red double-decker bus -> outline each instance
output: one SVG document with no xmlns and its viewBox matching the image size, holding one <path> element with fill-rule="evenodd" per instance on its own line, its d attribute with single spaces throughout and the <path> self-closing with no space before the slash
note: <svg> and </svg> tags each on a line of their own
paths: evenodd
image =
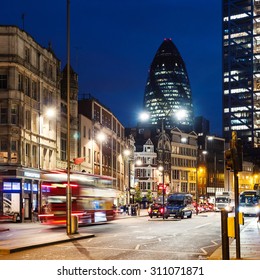
<svg viewBox="0 0 260 280">
<path fill-rule="evenodd" d="M 113 208 L 113 205 L 116 198 L 116 191 L 114 187 L 114 180 L 112 177 L 86 174 L 78 172 L 70 172 L 71 203 L 72 215 L 78 216 L 78 225 L 96 223 L 110 221 L 115 218 L 115 212 Z M 41 208 L 38 217 L 41 222 L 47 224 L 54 224 L 59 225 L 66 224 L 66 215 L 67 203 L 66 196 L 68 180 L 67 173 L 65 172 L 59 172 L 51 172 L 43 175 L 43 180 L 41 186 Z"/>
</svg>

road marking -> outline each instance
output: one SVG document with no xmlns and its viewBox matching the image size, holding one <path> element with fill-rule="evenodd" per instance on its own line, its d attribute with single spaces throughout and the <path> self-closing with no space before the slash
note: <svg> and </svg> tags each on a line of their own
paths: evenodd
<svg viewBox="0 0 260 280">
<path fill-rule="evenodd" d="M 206 250 L 203 249 L 214 247 L 220 244 L 218 244 L 218 243 L 213 240 L 210 241 L 214 244 L 206 246 L 205 246 L 199 249 L 203 252 L 203 254 L 207 255 L 208 254 Z"/>
<path fill-rule="evenodd" d="M 136 249 L 122 248 L 118 248 L 112 247 L 114 248 L 108 247 L 83 247 L 88 250 L 90 249 L 97 250 L 105 250 L 122 251 L 133 251 L 133 252 L 137 250 L 140 252 L 144 252 L 158 254 L 158 251 L 154 250 L 144 249 L 139 250 L 138 246 L 141 247 L 138 245 L 134 248 Z M 178 251 L 175 252 L 171 250 L 168 251 L 166 250 L 161 251 L 160 249 L 160 253 L 170 254 L 179 255 L 181 254 L 192 255 L 200 256 L 204 254 L 207 256 L 207 253 L 196 252 L 192 252 Z M 62 245 L 58 244 L 54 246 L 63 247 L 76 247 L 78 246 L 70 245 Z"/>
<path fill-rule="evenodd" d="M 138 244 L 135 248 L 135 250 L 139 250 L 140 246 L 140 244 Z"/>
<path fill-rule="evenodd" d="M 208 223 L 194 227 L 196 228 L 200 228 L 204 227 L 208 225 L 211 225 L 213 223 Z"/>
</svg>

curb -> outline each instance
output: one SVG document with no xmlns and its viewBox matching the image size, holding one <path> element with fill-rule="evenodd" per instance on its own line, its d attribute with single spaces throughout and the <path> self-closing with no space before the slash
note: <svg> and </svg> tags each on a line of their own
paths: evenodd
<svg viewBox="0 0 260 280">
<path fill-rule="evenodd" d="M 93 234 L 87 234 L 85 235 L 81 235 L 77 236 L 73 235 L 69 236 L 65 236 L 65 237 L 61 239 L 57 239 L 52 241 L 49 241 L 41 243 L 29 245 L 13 247 L 14 248 L 6 248 L 0 249 L 0 254 L 6 255 L 9 254 L 29 249 L 37 248 L 51 245 L 78 240 L 95 237 L 95 235 Z"/>
</svg>

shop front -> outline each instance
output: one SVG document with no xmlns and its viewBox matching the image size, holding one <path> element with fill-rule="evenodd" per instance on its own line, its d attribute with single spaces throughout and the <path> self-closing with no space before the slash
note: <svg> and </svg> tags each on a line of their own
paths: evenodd
<svg viewBox="0 0 260 280">
<path fill-rule="evenodd" d="M 18 169 L 14 170 L 9 170 L 4 173 L 6 174 L 0 173 L 0 220 L 18 222 L 35 221 L 37 218 L 38 207 L 39 203 L 40 177 L 40 172 L 23 169 Z"/>
</svg>

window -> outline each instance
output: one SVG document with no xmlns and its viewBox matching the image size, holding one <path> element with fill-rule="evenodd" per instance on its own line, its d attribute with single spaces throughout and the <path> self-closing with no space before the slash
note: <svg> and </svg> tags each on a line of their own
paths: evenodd
<svg viewBox="0 0 260 280">
<path fill-rule="evenodd" d="M 28 158 L 30 155 L 30 144 L 26 143 L 25 149 L 25 153 Z"/>
<path fill-rule="evenodd" d="M 65 161 L 66 159 L 66 151 L 67 147 L 66 149 L 67 146 L 66 135 L 65 133 L 61 133 L 61 160 Z"/>
<path fill-rule="evenodd" d="M 44 105 L 48 105 L 48 91 L 45 87 L 43 90 L 43 101 Z"/>
<path fill-rule="evenodd" d="M 38 125 L 37 127 L 38 122 L 37 124 L 38 117 L 37 113 L 32 113 L 32 130 L 33 132 L 37 132 L 37 131 Z"/>
<path fill-rule="evenodd" d="M 23 76 L 20 74 L 18 74 L 18 89 L 19 91 L 23 91 Z"/>
<path fill-rule="evenodd" d="M 28 96 L 30 96 L 30 82 L 28 77 L 25 77 L 25 94 Z"/>
<path fill-rule="evenodd" d="M 18 124 L 18 105 L 14 104 L 13 106 L 12 104 L 11 113 L 11 124 Z"/>
<path fill-rule="evenodd" d="M 7 151 L 8 147 L 8 143 L 6 139 L 0 139 L 0 151 L 2 152 Z"/>
<path fill-rule="evenodd" d="M 53 69 L 52 65 L 49 65 L 49 73 L 48 73 L 50 78 L 53 79 Z"/>
<path fill-rule="evenodd" d="M 47 62 L 48 61 L 44 60 L 43 65 L 43 73 L 46 74 L 47 74 Z"/>
<path fill-rule="evenodd" d="M 17 150 L 17 143 L 18 145 L 17 141 L 11 141 L 11 150 L 12 152 L 16 152 Z"/>
<path fill-rule="evenodd" d="M 0 89 L 7 89 L 7 75 L 0 75 Z"/>
<path fill-rule="evenodd" d="M 32 162 L 32 166 L 35 167 L 37 166 L 37 149 L 36 145 L 33 145 L 32 148 L 32 157 L 31 158 Z"/>
<path fill-rule="evenodd" d="M 17 149 L 18 145 L 18 141 L 12 140 L 11 143 L 11 163 L 17 163 L 18 157 Z"/>
<path fill-rule="evenodd" d="M 91 149 L 88 149 L 88 163 L 91 163 Z"/>
<path fill-rule="evenodd" d="M 34 81 L 32 81 L 32 92 L 31 96 L 34 100 L 38 100 L 37 87 L 37 83 Z"/>
<path fill-rule="evenodd" d="M 31 115 L 29 110 L 26 110 L 25 115 L 25 127 L 26 129 L 31 130 Z"/>
<path fill-rule="evenodd" d="M 4 106 L 6 105 L 0 105 L 0 124 L 7 124 L 8 118 L 7 119 L 8 115 L 8 111 L 7 107 Z"/>
<path fill-rule="evenodd" d="M 25 47 L 25 61 L 29 63 L 30 61 L 30 51 L 28 47 Z"/>
</svg>

